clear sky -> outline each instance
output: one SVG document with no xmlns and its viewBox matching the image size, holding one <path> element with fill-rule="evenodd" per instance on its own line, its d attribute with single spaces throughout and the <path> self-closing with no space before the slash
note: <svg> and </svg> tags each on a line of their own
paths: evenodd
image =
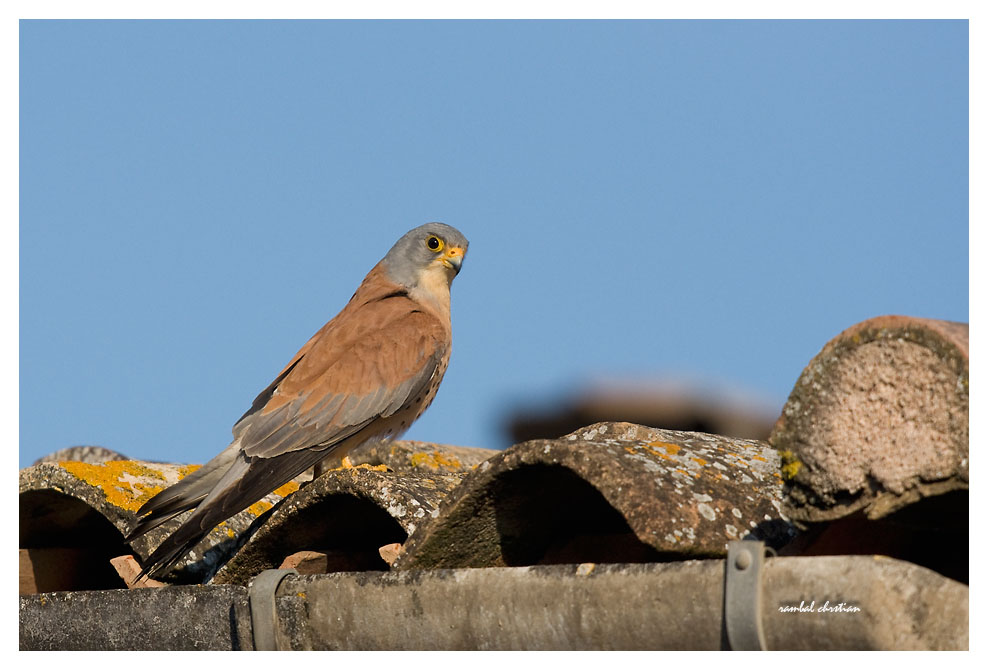
<svg viewBox="0 0 988 670">
<path fill-rule="evenodd" d="M 342 307 L 362 278 L 405 230 L 434 219 L 456 226 L 472 241 L 453 290 L 454 357 L 435 403 L 405 437 L 463 445 L 505 447 L 502 419 L 518 405 L 551 402 L 599 380 L 695 379 L 736 389 L 779 409 L 804 366 L 834 334 L 865 318 L 890 313 L 968 321 L 968 23 L 963 21 L 253 22 L 21 22 L 20 56 L 20 466 L 67 445 L 97 444 L 143 459 L 203 462 L 229 443 L 231 426 L 307 338 Z"/>
</svg>

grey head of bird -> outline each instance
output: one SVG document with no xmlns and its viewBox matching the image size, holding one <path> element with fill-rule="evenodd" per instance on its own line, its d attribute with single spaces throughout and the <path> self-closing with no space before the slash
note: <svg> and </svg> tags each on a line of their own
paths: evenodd
<svg viewBox="0 0 988 670">
<path fill-rule="evenodd" d="M 397 284 L 413 289 L 425 284 L 444 282 L 447 288 L 459 271 L 468 248 L 468 241 L 464 235 L 454 227 L 438 222 L 433 222 L 414 228 L 400 238 L 381 261 L 389 278 Z"/>
</svg>

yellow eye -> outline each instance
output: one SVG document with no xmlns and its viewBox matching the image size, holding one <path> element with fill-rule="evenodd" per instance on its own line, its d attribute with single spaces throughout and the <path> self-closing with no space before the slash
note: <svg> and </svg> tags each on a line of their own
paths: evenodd
<svg viewBox="0 0 988 670">
<path fill-rule="evenodd" d="M 430 235 L 427 239 L 426 243 L 429 249 L 435 252 L 439 252 L 443 249 L 444 245 L 443 241 L 435 235 Z"/>
</svg>

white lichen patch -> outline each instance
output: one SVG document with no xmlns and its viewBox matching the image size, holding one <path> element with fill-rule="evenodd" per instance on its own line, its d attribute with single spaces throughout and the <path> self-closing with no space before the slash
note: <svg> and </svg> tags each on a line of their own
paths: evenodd
<svg viewBox="0 0 988 670">
<path fill-rule="evenodd" d="M 628 454 L 626 457 L 640 462 L 645 470 L 649 472 L 658 472 L 663 470 L 663 468 L 652 460 L 643 454 L 636 453 L 634 454 Z"/>
<path fill-rule="evenodd" d="M 696 507 L 701 515 L 708 520 L 711 521 L 715 520 L 716 516 L 716 512 L 710 506 L 705 503 L 701 503 Z"/>
<path fill-rule="evenodd" d="M 737 528 L 733 525 L 729 524 L 725 526 L 725 530 L 727 535 L 732 538 L 736 538 L 738 536 L 738 532 Z"/>
<path fill-rule="evenodd" d="M 589 430 L 582 435 L 583 439 L 588 441 L 593 440 L 597 437 L 599 433 L 606 432 L 606 427 L 602 426 L 597 426 L 590 430 Z"/>
</svg>

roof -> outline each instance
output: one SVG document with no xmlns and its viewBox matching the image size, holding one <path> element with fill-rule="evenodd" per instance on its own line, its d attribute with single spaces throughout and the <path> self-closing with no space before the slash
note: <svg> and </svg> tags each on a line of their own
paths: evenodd
<svg viewBox="0 0 988 670">
<path fill-rule="evenodd" d="M 528 580 L 510 569 L 565 565 L 541 574 L 576 589 L 574 566 L 685 566 L 697 563 L 722 566 L 731 541 L 759 540 L 785 559 L 880 554 L 920 569 L 932 599 L 922 604 L 926 616 L 957 623 L 957 611 L 967 617 L 968 365 L 967 325 L 904 317 L 878 317 L 841 332 L 806 366 L 767 441 L 614 422 L 595 423 L 558 438 L 528 440 L 501 451 L 412 442 L 367 446 L 352 456 L 361 467 L 336 469 L 311 482 L 301 477 L 219 526 L 163 580 L 166 584 L 207 584 L 246 588 L 261 571 L 289 566 L 317 581 L 298 581 L 301 594 L 332 575 L 367 574 L 355 584 L 400 584 L 386 575 L 438 575 L 447 570 L 480 569 Z M 64 461 L 26 467 L 20 475 L 22 646 L 42 645 L 26 627 L 43 626 L 32 607 L 72 599 L 28 595 L 37 592 L 124 589 L 129 584 L 108 562 L 125 554 L 146 555 L 172 526 L 168 524 L 128 546 L 122 541 L 141 502 L 196 467 L 114 460 L 100 464 Z M 884 638 L 887 648 L 967 647 L 966 634 L 957 630 L 937 642 Z M 850 561 L 841 570 L 863 571 L 865 563 Z M 799 563 L 812 573 L 820 563 Z M 846 587 L 862 575 L 845 575 Z"/>
</svg>

